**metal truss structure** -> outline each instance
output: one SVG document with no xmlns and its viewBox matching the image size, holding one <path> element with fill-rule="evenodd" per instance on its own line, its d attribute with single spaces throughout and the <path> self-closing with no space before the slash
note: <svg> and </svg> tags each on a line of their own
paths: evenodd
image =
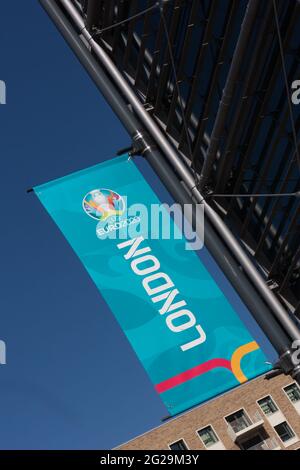
<svg viewBox="0 0 300 470">
<path fill-rule="evenodd" d="M 145 108 L 163 129 L 167 138 L 172 140 L 185 158 L 200 172 L 206 157 L 219 106 L 248 2 L 241 0 L 176 0 L 165 3 L 165 13 L 176 66 L 177 77 L 190 137 L 192 150 L 190 154 L 170 55 L 159 9 L 153 9 L 117 27 L 104 31 L 96 37 L 134 89 Z M 236 58 L 239 62 L 240 71 L 234 83 L 234 91 L 227 110 L 224 124 L 206 183 L 207 190 L 220 194 L 287 193 L 300 190 L 300 163 L 296 158 L 272 0 L 259 3 L 253 20 L 251 33 L 240 57 Z M 208 200 L 253 256 L 269 285 L 289 306 L 300 318 L 300 224 L 299 201 L 296 197 L 214 197 L 212 193 Z M 277 5 L 289 85 L 300 76 L 300 6 L 295 0 L 277 1 Z M 95 33 L 130 17 L 152 5 L 153 1 L 96 1 L 95 11 L 90 13 L 89 22 Z M 300 141 L 300 107 L 293 106 L 293 114 Z M 84 14 L 88 13 L 88 2 L 82 2 Z"/>
<path fill-rule="evenodd" d="M 39 0 L 136 142 L 134 149 L 148 156 L 151 164 L 178 201 L 205 202 L 208 215 L 208 244 L 225 273 L 230 277 L 230 269 L 222 259 L 221 252 L 232 261 L 231 266 L 244 276 L 244 289 L 231 280 L 250 308 L 251 300 L 247 295 L 252 289 L 256 305 L 251 311 L 258 310 L 257 319 L 269 337 L 277 330 L 285 333 L 273 341 L 280 354 L 286 354 L 289 348 L 277 346 L 299 338 L 300 298 L 300 145 L 300 107 L 291 102 L 291 83 L 300 77 L 300 3 L 296 0 L 160 0 Z M 266 327 L 261 313 L 266 307 L 273 318 Z"/>
</svg>

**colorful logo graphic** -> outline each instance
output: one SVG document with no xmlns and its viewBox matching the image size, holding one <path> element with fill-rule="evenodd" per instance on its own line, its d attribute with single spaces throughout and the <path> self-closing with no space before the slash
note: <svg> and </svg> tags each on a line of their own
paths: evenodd
<svg viewBox="0 0 300 470">
<path fill-rule="evenodd" d="M 258 345 L 254 340 L 237 348 L 232 355 L 230 360 L 222 358 L 211 359 L 205 362 L 166 380 L 156 385 L 155 388 L 158 393 L 162 393 L 207 372 L 216 368 L 226 368 L 233 374 L 239 383 L 245 383 L 248 379 L 243 372 L 241 368 L 241 361 L 243 357 L 252 352 L 259 349 Z"/>
<path fill-rule="evenodd" d="M 122 197 L 117 193 L 109 189 L 96 189 L 91 191 L 84 197 L 82 205 L 84 210 L 89 216 L 98 221 L 103 222 L 107 221 L 111 217 L 121 216 L 124 212 L 125 208 L 125 203 Z"/>
</svg>

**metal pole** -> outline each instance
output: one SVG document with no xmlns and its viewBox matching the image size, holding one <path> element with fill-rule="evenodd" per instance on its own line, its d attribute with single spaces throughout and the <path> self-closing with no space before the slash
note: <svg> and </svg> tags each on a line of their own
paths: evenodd
<svg viewBox="0 0 300 470">
<path fill-rule="evenodd" d="M 129 110 L 123 98 L 77 35 L 73 27 L 55 3 L 50 0 L 40 0 L 40 2 L 82 64 L 87 70 L 96 85 L 119 118 L 131 136 L 140 144 L 145 156 L 166 187 L 177 201 L 181 204 L 192 204 L 192 198 L 186 191 L 171 167 L 165 160 L 157 149 L 153 148 L 152 142 L 147 138 L 137 119 Z M 236 262 L 207 221 L 205 226 L 206 238 L 206 246 L 243 300 L 279 354 L 289 354 L 290 340 L 275 319 L 245 275 L 241 271 Z"/>
<path fill-rule="evenodd" d="M 184 182 L 195 200 L 204 204 L 206 215 L 218 233 L 223 239 L 231 252 L 236 258 L 259 292 L 287 333 L 293 340 L 300 339 L 300 331 L 294 322 L 278 299 L 265 283 L 262 277 L 240 244 L 233 235 L 216 212 L 207 204 L 202 195 L 196 187 L 194 177 L 187 165 L 181 160 L 176 150 L 165 136 L 156 123 L 144 108 L 136 95 L 102 47 L 94 40 L 85 25 L 83 19 L 73 4 L 70 0 L 59 0 L 74 22 L 77 28 L 79 33 L 83 35 L 90 45 L 104 69 L 110 75 L 117 87 L 128 101 L 150 135 L 163 152 L 170 162 L 175 171 Z"/>
<path fill-rule="evenodd" d="M 200 176 L 199 189 L 202 190 L 207 183 L 219 148 L 219 144 L 224 131 L 225 124 L 231 102 L 239 73 L 245 50 L 246 50 L 252 29 L 260 2 L 260 0 L 249 0 L 241 28 L 240 34 L 235 48 L 230 67 L 225 84 L 213 128 L 210 138 L 210 142 Z"/>
<path fill-rule="evenodd" d="M 91 30 L 94 25 L 95 18 L 97 18 L 97 13 L 99 12 L 99 8 L 100 4 L 99 5 L 99 0 L 90 0 L 88 1 L 87 10 L 87 19 L 86 24 L 88 29 Z"/>
<path fill-rule="evenodd" d="M 126 128 L 126 129 L 131 136 L 139 130 L 139 128 L 132 124 L 127 118 L 129 114 L 132 114 L 126 105 L 120 105 L 119 95 L 103 70 L 99 66 L 99 65 L 93 56 L 89 52 L 69 21 L 62 15 L 62 11 L 53 0 L 40 0 L 40 3 L 43 7 L 55 25 L 77 57 L 82 65 L 87 71 L 97 87 Z"/>
</svg>

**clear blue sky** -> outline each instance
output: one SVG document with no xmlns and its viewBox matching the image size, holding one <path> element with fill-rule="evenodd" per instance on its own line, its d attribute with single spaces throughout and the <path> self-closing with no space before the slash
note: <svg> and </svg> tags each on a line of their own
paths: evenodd
<svg viewBox="0 0 300 470">
<path fill-rule="evenodd" d="M 0 449 L 110 448 L 159 424 L 166 411 L 112 315 L 79 261 L 33 194 L 26 194 L 26 189 L 104 160 L 114 155 L 117 150 L 130 144 L 130 139 L 85 72 L 54 27 L 36 0 L 1 2 L 0 56 L 0 78 L 7 82 L 7 106 L 0 106 L 1 193 L 2 205 L 0 243 L 1 255 L 0 338 L 7 343 L 7 365 L 0 367 Z M 168 198 L 156 177 L 146 168 L 147 177 L 163 199 Z M 222 275 L 217 273 L 223 288 L 228 291 L 232 301 L 242 311 L 242 307 Z"/>
</svg>

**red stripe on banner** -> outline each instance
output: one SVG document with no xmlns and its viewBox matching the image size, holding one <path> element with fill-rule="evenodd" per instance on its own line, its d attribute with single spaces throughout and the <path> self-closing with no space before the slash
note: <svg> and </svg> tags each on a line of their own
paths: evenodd
<svg viewBox="0 0 300 470">
<path fill-rule="evenodd" d="M 231 370 L 231 364 L 229 360 L 220 358 L 216 358 L 218 359 L 213 359 L 205 362 L 188 370 L 181 373 L 156 385 L 155 388 L 158 393 L 162 393 L 174 387 L 179 385 L 215 368 L 222 367 Z"/>
</svg>

